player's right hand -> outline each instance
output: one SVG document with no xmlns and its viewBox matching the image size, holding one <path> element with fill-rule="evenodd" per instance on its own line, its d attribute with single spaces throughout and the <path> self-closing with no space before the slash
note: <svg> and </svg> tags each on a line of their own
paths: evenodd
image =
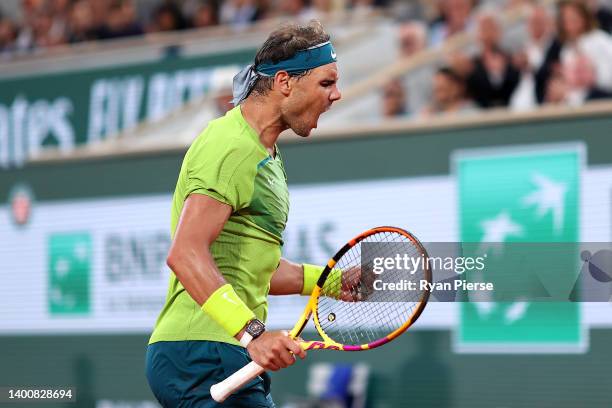
<svg viewBox="0 0 612 408">
<path fill-rule="evenodd" d="M 299 342 L 289 337 L 286 331 L 278 331 L 274 332 L 265 332 L 260 336 L 249 343 L 247 347 L 247 351 L 253 360 L 266 370 L 276 371 L 294 364 L 296 355 L 303 359 L 306 357 L 306 353 L 302 348 Z"/>
</svg>

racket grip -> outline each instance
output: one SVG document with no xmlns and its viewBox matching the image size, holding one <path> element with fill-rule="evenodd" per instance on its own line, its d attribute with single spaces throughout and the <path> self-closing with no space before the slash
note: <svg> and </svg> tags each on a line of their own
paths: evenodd
<svg viewBox="0 0 612 408">
<path fill-rule="evenodd" d="M 211 386 L 210 392 L 212 397 L 215 401 L 220 403 L 248 382 L 264 372 L 265 370 L 259 365 L 253 361 L 248 364 L 224 380 Z"/>
</svg>

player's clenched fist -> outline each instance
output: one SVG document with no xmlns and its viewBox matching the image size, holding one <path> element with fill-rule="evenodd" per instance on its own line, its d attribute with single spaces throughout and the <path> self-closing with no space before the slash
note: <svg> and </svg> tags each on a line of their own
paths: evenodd
<svg viewBox="0 0 612 408">
<path fill-rule="evenodd" d="M 282 368 L 286 368 L 295 362 L 295 354 L 302 359 L 306 357 L 306 353 L 301 347 L 299 342 L 289 337 L 286 331 L 278 331 L 276 332 L 265 332 L 260 336 L 253 340 L 248 344 L 247 349 L 251 358 L 262 367 L 267 370 L 276 371 Z"/>
</svg>

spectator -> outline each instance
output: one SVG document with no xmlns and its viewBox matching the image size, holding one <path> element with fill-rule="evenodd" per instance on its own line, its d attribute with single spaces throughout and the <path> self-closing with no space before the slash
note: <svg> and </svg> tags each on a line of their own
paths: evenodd
<svg viewBox="0 0 612 408">
<path fill-rule="evenodd" d="M 71 11 L 69 20 L 70 30 L 68 38 L 69 42 L 73 43 L 78 42 L 95 40 L 99 38 L 97 27 L 95 25 L 95 20 L 93 14 L 93 10 L 89 1 L 85 0 L 81 0 L 74 4 Z"/>
<path fill-rule="evenodd" d="M 66 34 L 61 30 L 60 25 L 54 25 L 54 16 L 48 3 L 42 2 L 27 1 L 23 3 L 27 10 L 31 10 L 31 14 L 25 14 L 24 23 L 19 32 L 16 42 L 18 51 L 32 51 L 42 48 L 67 43 Z"/>
<path fill-rule="evenodd" d="M 583 2 L 566 0 L 559 3 L 558 24 L 558 30 L 561 43 L 560 57 L 561 71 L 568 86 L 568 102 L 573 105 L 578 105 L 587 100 L 612 96 L 612 38 L 609 34 L 597 29 L 595 17 Z"/>
<path fill-rule="evenodd" d="M 559 2 L 557 17 L 557 36 L 546 51 L 544 62 L 536 74 L 536 95 L 539 103 L 544 103 L 549 88 L 548 83 L 554 75 L 564 75 L 566 84 L 569 88 L 567 102 L 578 105 L 586 100 L 607 96 L 610 91 L 611 74 L 610 57 L 610 36 L 604 32 L 596 29 L 596 19 L 590 8 L 585 5 L 583 1 L 565 1 Z M 576 80 L 589 83 L 577 84 Z"/>
<path fill-rule="evenodd" d="M 119 0 L 110 6 L 106 23 L 100 28 L 99 37 L 102 39 L 108 39 L 131 36 L 138 35 L 142 35 L 144 32 L 141 26 L 136 20 L 136 13 L 132 2 L 128 0 Z"/>
<path fill-rule="evenodd" d="M 45 10 L 46 4 L 46 0 L 21 0 L 22 13 L 25 18 L 43 13 Z"/>
<path fill-rule="evenodd" d="M 440 23 L 444 23 L 444 14 L 445 0 L 434 0 L 432 1 L 426 1 L 427 7 L 425 10 L 424 14 L 427 18 L 430 28 Z"/>
<path fill-rule="evenodd" d="M 71 0 L 50 0 L 50 8 L 49 13 L 52 18 L 52 24 L 49 31 L 49 37 L 51 38 L 51 42 L 55 44 L 63 44 L 68 41 L 69 25 L 69 17 L 71 5 Z"/>
<path fill-rule="evenodd" d="M 467 85 L 468 91 L 478 105 L 483 108 L 488 108 L 502 106 L 508 106 L 511 97 L 519 81 L 519 72 L 511 63 L 511 59 L 500 47 L 501 32 L 500 25 L 495 15 L 491 13 L 483 13 L 478 18 L 477 29 L 480 52 L 472 61 L 472 68 L 467 77 Z"/>
<path fill-rule="evenodd" d="M 214 26 L 218 24 L 218 9 L 217 5 L 214 1 L 210 0 L 205 0 L 199 4 L 196 8 L 191 22 L 193 27 L 198 28 L 202 28 Z"/>
<path fill-rule="evenodd" d="M 522 50 L 513 57 L 514 64 L 521 72 L 521 78 L 519 84 L 512 96 L 510 104 L 513 110 L 525 110 L 533 108 L 537 105 L 536 92 L 536 87 L 534 75 L 543 65 L 546 51 L 550 46 L 553 39 L 554 30 L 553 19 L 548 10 L 545 6 L 537 5 L 530 9 L 527 21 L 528 37 L 527 41 L 523 50 Z"/>
<path fill-rule="evenodd" d="M 167 0 L 161 4 L 153 11 L 152 22 L 149 28 L 149 31 L 154 32 L 162 32 L 180 30 L 187 28 L 186 22 L 178 6 L 173 2 Z"/>
<path fill-rule="evenodd" d="M 35 49 L 36 40 L 35 42 L 37 20 L 38 16 L 44 12 L 42 9 L 42 1 L 26 0 L 22 0 L 23 20 L 18 32 L 15 42 L 15 50 L 22 53 L 29 52 Z"/>
<path fill-rule="evenodd" d="M 111 3 L 111 2 L 115 0 L 85 0 L 90 3 L 90 6 L 92 10 L 94 21 L 94 25 L 98 31 L 106 23 Z"/>
<path fill-rule="evenodd" d="M 464 79 L 449 67 L 444 67 L 439 69 L 434 76 L 433 81 L 433 97 L 430 105 L 420 112 L 420 116 L 424 118 L 436 115 L 443 114 L 472 113 L 477 110 L 476 106 L 466 98 L 465 85 Z"/>
<path fill-rule="evenodd" d="M 406 97 L 402 82 L 399 78 L 394 78 L 385 84 L 382 89 L 382 113 L 385 118 L 399 117 L 407 114 Z"/>
<path fill-rule="evenodd" d="M 560 73 L 555 73 L 550 79 L 547 84 L 544 102 L 547 104 L 559 105 L 563 105 L 567 104 L 568 88 L 566 82 L 564 78 Z"/>
<path fill-rule="evenodd" d="M 17 32 L 15 26 L 9 19 L 0 17 L 0 60 L 7 56 L 11 56 L 15 49 L 15 40 L 17 36 Z"/>
<path fill-rule="evenodd" d="M 443 43 L 446 39 L 454 35 L 467 30 L 471 24 L 471 17 L 474 7 L 474 0 L 442 0 L 440 5 L 441 11 L 441 20 L 434 22 L 431 28 L 429 42 L 430 46 L 438 46 Z"/>
<path fill-rule="evenodd" d="M 419 21 L 409 21 L 401 24 L 399 28 L 399 38 L 401 57 L 409 57 L 421 51 L 425 48 L 427 40 L 427 30 L 425 24 Z"/>
<path fill-rule="evenodd" d="M 408 73 L 404 81 L 404 88 L 410 90 L 406 103 L 408 112 L 419 112 L 427 103 L 431 97 L 431 78 L 433 75 L 433 68 L 429 65 L 425 64 Z M 398 32 L 400 58 L 410 58 L 423 51 L 426 47 L 427 35 L 427 29 L 424 23 L 417 21 L 410 21 L 400 24 Z"/>
<path fill-rule="evenodd" d="M 51 16 L 46 11 L 37 15 L 34 20 L 34 48 L 37 49 L 41 48 L 48 47 L 61 43 L 61 38 L 56 37 L 52 35 L 53 20 Z"/>
<path fill-rule="evenodd" d="M 262 17 L 265 11 L 264 9 L 257 0 L 225 0 L 221 6 L 220 15 L 220 19 L 221 23 L 231 25 L 235 30 L 240 30 L 245 28 Z"/>
<path fill-rule="evenodd" d="M 601 0 L 586 0 L 589 8 L 596 18 L 599 28 L 608 33 L 608 34 L 612 34 L 612 11 L 607 7 L 609 6 L 601 5 Z"/>
</svg>

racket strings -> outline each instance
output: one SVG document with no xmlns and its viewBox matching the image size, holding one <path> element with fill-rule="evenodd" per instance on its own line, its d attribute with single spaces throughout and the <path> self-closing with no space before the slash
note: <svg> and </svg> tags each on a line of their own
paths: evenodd
<svg viewBox="0 0 612 408">
<path fill-rule="evenodd" d="M 427 279 L 429 272 L 424 259 L 414 264 L 404 262 L 400 267 L 386 268 L 382 273 L 374 273 L 376 259 L 395 259 L 398 254 L 403 262 L 404 256 L 408 259 L 418 259 L 426 256 L 422 248 L 401 233 L 384 231 L 373 234 L 351 248 L 340 258 L 326 282 L 318 302 L 317 314 L 320 328 L 325 334 L 338 343 L 349 345 L 367 344 L 384 337 L 405 325 L 417 311 L 419 305 L 425 298 L 425 290 L 420 290 L 419 280 Z M 411 281 L 416 286 L 411 290 L 397 286 Z M 382 284 L 388 285 L 383 289 Z"/>
<path fill-rule="evenodd" d="M 337 316 L 334 320 L 336 324 L 328 323 L 324 324 L 324 330 L 329 334 L 335 330 L 335 333 L 331 335 L 336 337 L 344 343 L 348 343 L 347 338 L 353 344 L 361 344 L 373 341 L 384 336 L 398 328 L 412 315 L 415 309 L 414 305 L 404 306 L 402 310 L 398 310 L 396 305 L 390 306 L 380 302 L 371 302 L 365 307 L 352 305 L 353 312 L 348 314 L 346 309 L 333 312 Z M 322 306 L 321 313 L 325 313 Z M 350 326 L 350 330 L 346 329 Z"/>
<path fill-rule="evenodd" d="M 352 313 L 354 323 L 353 330 L 359 333 L 359 341 L 355 344 L 362 344 L 364 339 L 371 341 L 375 340 L 393 331 L 406 321 L 407 317 L 404 312 L 406 308 L 398 308 L 393 305 L 387 305 L 383 302 L 370 300 L 366 311 L 362 306 L 358 313 Z M 377 323 L 373 325 L 371 319 L 368 314 L 375 316 L 384 316 L 385 320 L 386 326 L 380 326 L 381 320 L 377 319 Z M 416 304 L 412 305 L 407 305 L 408 318 L 414 311 Z"/>
</svg>

